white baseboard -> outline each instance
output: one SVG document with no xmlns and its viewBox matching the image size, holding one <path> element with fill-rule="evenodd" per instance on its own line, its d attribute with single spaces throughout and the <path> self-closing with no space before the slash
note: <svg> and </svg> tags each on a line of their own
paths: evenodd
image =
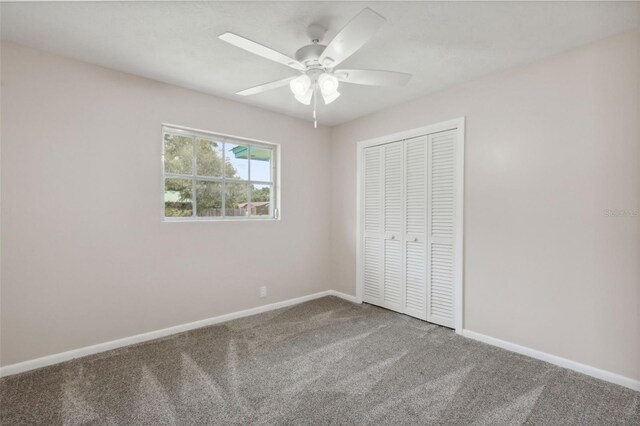
<svg viewBox="0 0 640 426">
<path fill-rule="evenodd" d="M 329 295 L 335 296 L 350 302 L 358 304 L 362 303 L 362 301 L 358 300 L 356 296 L 354 296 L 341 292 L 334 290 L 330 290 L 328 291 Z"/>
<path fill-rule="evenodd" d="M 355 297 L 332 290 L 328 290 L 309 295 L 257 307 L 171 327 L 110 341 L 72 350 L 35 359 L 0 367 L 0 378 L 39 368 L 106 351 L 152 340 L 187 331 L 265 312 L 294 305 L 327 296 L 335 296 L 351 302 L 356 302 Z"/>
<path fill-rule="evenodd" d="M 636 391 L 640 391 L 640 381 L 614 373 L 574 361 L 554 355 L 526 347 L 478 333 L 465 329 L 461 332 L 463 336 L 481 342 L 540 360 L 565 368 L 585 374 L 599 379 L 629 388 Z"/>
<path fill-rule="evenodd" d="M 309 295 L 257 307 L 193 322 L 115 340 L 47 356 L 6 366 L 0 368 L 0 378 L 39 368 L 102 352 L 156 339 L 183 332 L 265 312 L 302 303 L 327 296 L 335 296 L 353 303 L 362 303 L 357 297 L 333 290 L 328 290 Z M 464 329 L 462 333 L 463 336 L 511 351 L 545 361 L 558 366 L 566 368 L 638 391 L 640 391 L 640 381 L 533 349 Z"/>
</svg>

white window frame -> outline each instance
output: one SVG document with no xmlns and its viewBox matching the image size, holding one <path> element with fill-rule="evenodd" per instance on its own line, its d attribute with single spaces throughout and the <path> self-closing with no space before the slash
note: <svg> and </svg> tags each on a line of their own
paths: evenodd
<svg viewBox="0 0 640 426">
<path fill-rule="evenodd" d="M 162 170 L 161 179 L 161 208 L 162 222 L 216 222 L 239 221 L 276 221 L 281 219 L 280 202 L 280 169 L 279 165 L 280 155 L 280 145 L 273 143 L 252 139 L 200 130 L 177 125 L 163 123 L 161 130 L 161 164 Z M 229 179 L 225 176 L 220 177 L 198 176 L 196 167 L 195 148 L 195 141 L 194 139 L 193 166 L 193 174 L 189 175 L 166 173 L 164 157 L 165 153 L 165 141 L 163 136 L 167 133 L 197 138 L 212 139 L 225 143 L 230 143 L 252 147 L 262 147 L 272 150 L 271 167 L 271 182 L 251 180 L 250 170 L 251 166 L 250 158 L 248 158 L 248 180 L 234 179 Z M 226 190 L 225 185 L 226 181 L 237 183 L 246 183 L 249 187 L 253 184 L 271 186 L 272 198 L 271 215 L 267 216 L 212 216 L 197 216 L 197 204 L 195 188 L 196 181 L 218 182 L 223 183 L 222 192 L 222 205 L 224 210 L 225 194 Z M 192 216 L 174 217 L 166 217 L 165 212 L 165 181 L 172 178 L 190 180 L 193 186 L 192 193 Z M 250 211 L 250 193 L 247 199 L 249 211 Z M 223 162 L 225 161 L 223 148 Z"/>
</svg>

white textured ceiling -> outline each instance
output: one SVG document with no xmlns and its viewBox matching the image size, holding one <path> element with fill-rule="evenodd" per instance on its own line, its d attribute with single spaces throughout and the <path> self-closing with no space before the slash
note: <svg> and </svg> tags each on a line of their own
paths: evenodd
<svg viewBox="0 0 640 426">
<path fill-rule="evenodd" d="M 260 2 L 67 2 L 63 3 L 1 3 L 2 38 L 84 61 L 170 83 L 310 120 L 310 107 L 297 103 L 287 87 L 251 97 L 239 97 L 234 92 L 256 85 L 296 74 L 294 70 L 240 50 L 217 39 L 218 34 L 228 31 L 247 37 L 291 56 L 299 48 L 309 42 L 304 32 L 309 24 L 319 23 L 328 28 L 325 44 L 362 8 L 369 7 L 387 18 L 388 22 L 369 43 L 342 64 L 344 68 L 383 69 L 412 73 L 414 77 L 406 87 L 399 89 L 346 85 L 341 85 L 342 96 L 332 105 L 319 107 L 319 122 L 329 125 L 336 125 L 408 100 L 470 80 L 492 72 L 529 62 L 640 26 L 640 3 L 631 2 Z"/>
</svg>

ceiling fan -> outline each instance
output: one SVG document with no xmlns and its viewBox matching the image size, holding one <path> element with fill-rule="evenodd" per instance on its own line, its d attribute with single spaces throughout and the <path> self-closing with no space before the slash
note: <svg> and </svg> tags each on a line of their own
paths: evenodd
<svg viewBox="0 0 640 426">
<path fill-rule="evenodd" d="M 341 96 L 338 90 L 340 83 L 380 86 L 405 86 L 410 78 L 410 74 L 391 71 L 351 69 L 335 69 L 338 65 L 362 47 L 387 20 L 369 8 L 365 8 L 348 23 L 326 46 L 320 43 L 327 29 L 315 24 L 310 26 L 307 31 L 312 43 L 301 48 L 295 54 L 295 59 L 253 41 L 229 32 L 219 35 L 220 39 L 235 46 L 255 54 L 290 67 L 300 72 L 302 75 L 290 77 L 253 87 L 237 92 L 238 95 L 249 96 L 284 86 L 288 84 L 296 100 L 308 106 L 313 99 L 313 112 L 314 124 L 317 128 L 316 111 L 317 100 L 320 96 L 327 105 Z"/>
</svg>

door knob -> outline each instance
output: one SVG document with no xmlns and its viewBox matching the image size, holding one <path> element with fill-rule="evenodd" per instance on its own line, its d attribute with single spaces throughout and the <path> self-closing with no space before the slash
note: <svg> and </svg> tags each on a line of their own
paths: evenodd
<svg viewBox="0 0 640 426">
<path fill-rule="evenodd" d="M 393 234 L 391 237 L 392 240 L 395 240 L 395 236 Z"/>
<path fill-rule="evenodd" d="M 418 242 L 418 238 L 416 236 L 414 239 L 414 242 Z"/>
</svg>

